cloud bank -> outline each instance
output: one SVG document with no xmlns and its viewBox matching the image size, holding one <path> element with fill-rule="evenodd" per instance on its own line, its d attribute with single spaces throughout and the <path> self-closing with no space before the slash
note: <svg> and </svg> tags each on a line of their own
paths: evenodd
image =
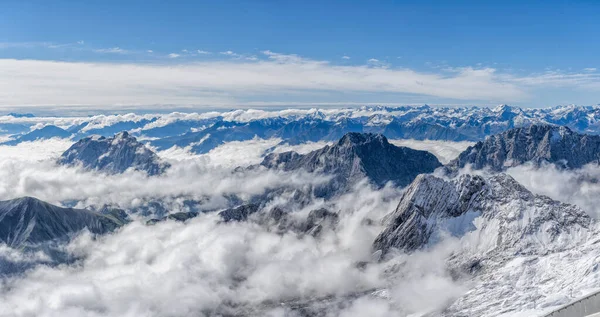
<svg viewBox="0 0 600 317">
<path fill-rule="evenodd" d="M 478 280 L 465 280 L 452 275 L 448 268 L 448 258 L 466 250 L 462 240 L 449 238 L 433 248 L 408 255 L 396 254 L 380 263 L 370 246 L 382 228 L 381 219 L 395 208 L 403 190 L 389 187 L 376 190 L 361 182 L 349 193 L 328 201 L 316 199 L 301 207 L 295 206 L 288 210 L 296 218 L 305 218 L 310 210 L 325 207 L 341 215 L 336 228 L 327 228 L 317 237 L 276 230 L 253 222 L 221 223 L 215 213 L 203 214 L 185 224 L 168 221 L 149 227 L 137 220 L 110 235 L 95 238 L 85 232 L 62 249 L 77 258 L 78 262 L 57 266 L 36 265 L 21 275 L 2 277 L 0 288 L 1 316 L 63 316 L 204 316 L 219 315 L 298 316 L 298 309 L 322 313 L 326 316 L 420 316 L 430 313 L 436 314 L 451 303 L 467 312 L 485 310 L 489 293 L 500 298 L 508 288 L 518 301 L 506 305 L 537 313 L 541 309 L 558 305 L 597 286 L 597 278 L 586 275 L 597 252 L 593 241 L 579 249 L 551 255 L 534 261 L 519 257 Z M 306 152 L 324 144 L 311 143 L 298 146 L 278 145 L 279 139 L 264 140 L 256 139 L 242 142 L 229 142 L 204 155 L 191 155 L 184 149 L 171 149 L 158 153 L 174 165 L 164 177 L 149 178 L 140 173 L 130 172 L 120 175 L 106 175 L 69 167 L 57 167 L 53 162 L 62 147 L 69 146 L 68 142 L 57 140 L 21 143 L 17 151 L 6 151 L 9 147 L 0 145 L 0 186 L 0 200 L 29 195 L 53 202 L 80 200 L 80 206 L 109 203 L 124 207 L 134 207 L 151 198 L 165 200 L 174 211 L 185 210 L 183 200 L 188 197 L 202 199 L 204 208 L 223 208 L 227 206 L 226 196 L 235 195 L 245 198 L 282 185 L 300 189 L 320 181 L 318 177 L 301 173 L 283 173 L 260 170 L 232 174 L 233 167 L 258 163 L 265 152 L 292 150 Z M 599 168 L 590 166 L 578 171 L 560 171 L 549 165 L 539 170 L 524 166 L 508 172 L 532 191 L 577 204 L 592 213 L 596 212 Z M 402 145 L 438 151 L 437 155 L 448 160 L 465 144 L 457 143 L 405 140 Z M 0 246 L 0 260 L 21 263 L 46 263 L 52 261 L 43 253 L 26 253 Z M 505 316 L 488 309 L 485 316 Z M 576 285 L 574 296 L 565 285 Z M 287 198 L 282 197 L 267 207 L 281 203 Z M 566 266 L 573 272 L 573 276 L 565 276 Z M 548 275 L 558 282 L 549 283 Z"/>
<path fill-rule="evenodd" d="M 245 60 L 190 62 L 182 64 L 160 64 L 69 62 L 4 59 L 0 60 L 0 85 L 4 88 L 0 94 L 0 104 L 5 106 L 28 105 L 123 105 L 188 104 L 222 106 L 250 101 L 255 96 L 279 97 L 284 95 L 309 94 L 348 93 L 383 93 L 417 95 L 457 100 L 482 100 L 513 101 L 526 99 L 527 92 L 510 78 L 498 76 L 494 68 L 458 68 L 443 73 L 423 72 L 402 68 L 374 67 L 370 65 L 339 65 L 266 51 L 267 59 L 255 60 Z M 179 57 L 177 53 L 170 57 Z"/>
</svg>

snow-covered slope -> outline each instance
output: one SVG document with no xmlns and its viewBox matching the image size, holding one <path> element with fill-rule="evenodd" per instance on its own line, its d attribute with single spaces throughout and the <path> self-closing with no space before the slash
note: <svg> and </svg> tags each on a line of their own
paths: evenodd
<svg viewBox="0 0 600 317">
<path fill-rule="evenodd" d="M 131 168 L 137 170 L 144 171 L 150 175 L 157 175 L 163 173 L 169 166 L 169 164 L 161 161 L 157 155 L 126 132 L 121 132 L 111 138 L 107 138 L 99 136 L 88 137 L 80 140 L 63 153 L 59 159 L 59 164 L 72 165 L 81 164 L 83 167 L 102 171 L 110 173 L 121 173 Z"/>
<path fill-rule="evenodd" d="M 543 254 L 578 245 L 582 241 L 578 238 L 587 238 L 588 230 L 592 223 L 592 219 L 578 207 L 555 201 L 545 196 L 533 194 L 506 174 L 499 174 L 486 178 L 480 176 L 462 175 L 452 180 L 445 180 L 432 175 L 421 175 L 408 187 L 395 211 L 387 217 L 387 227 L 374 242 L 374 248 L 386 252 L 393 248 L 411 251 L 433 244 L 441 239 L 445 234 L 465 239 L 472 251 L 487 258 L 492 254 L 508 252 L 515 254 Z"/>
<path fill-rule="evenodd" d="M 410 252 L 428 252 L 444 242 L 453 245 L 450 255 L 446 260 L 446 266 L 458 282 L 471 284 L 470 289 L 447 307 L 431 316 L 532 316 L 567 302 L 598 287 L 600 279 L 596 264 L 600 254 L 593 246 L 600 241 L 598 237 L 598 222 L 583 212 L 579 207 L 555 201 L 545 196 L 533 194 L 507 175 L 501 173 L 488 177 L 465 175 L 449 180 L 430 175 L 421 175 L 408 187 L 395 210 L 385 218 L 386 227 L 374 242 L 374 249 L 382 251 L 384 257 L 389 257 L 395 249 Z"/>
</svg>

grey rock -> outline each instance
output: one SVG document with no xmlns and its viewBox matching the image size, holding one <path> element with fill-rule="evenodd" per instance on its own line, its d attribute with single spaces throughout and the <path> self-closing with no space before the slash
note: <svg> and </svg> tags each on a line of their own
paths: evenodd
<svg viewBox="0 0 600 317">
<path fill-rule="evenodd" d="M 173 213 L 161 218 L 155 218 L 151 219 L 146 222 L 147 225 L 153 225 L 159 222 L 165 221 L 168 220 L 172 220 L 180 222 L 184 222 L 190 219 L 197 217 L 200 213 L 198 212 L 176 212 L 178 213 Z"/>
<path fill-rule="evenodd" d="M 301 225 L 300 230 L 302 233 L 317 237 L 319 236 L 324 228 L 333 228 L 337 225 L 339 218 L 338 214 L 330 211 L 325 208 L 321 208 L 314 210 L 310 211 L 308 216 L 305 222 Z"/>
<path fill-rule="evenodd" d="M 259 211 L 260 209 L 260 204 L 245 204 L 247 205 L 242 205 L 235 208 L 227 209 L 220 212 L 219 214 L 225 222 L 236 221 L 243 221 L 247 220 L 249 216 Z"/>
<path fill-rule="evenodd" d="M 64 208 L 53 205 L 31 197 L 25 197 L 6 201 L 0 201 L 0 241 L 12 247 L 18 247 L 28 244 L 35 244 L 55 240 L 67 239 L 72 235 L 86 228 L 92 233 L 101 234 L 112 231 L 125 223 L 125 219 L 119 219 L 115 215 L 96 212 L 80 209 Z"/>
<path fill-rule="evenodd" d="M 61 156 L 58 160 L 59 164 L 68 165 L 76 165 L 80 164 L 85 168 L 97 170 L 113 174 L 122 173 L 128 169 L 132 168 L 140 171 L 144 171 L 149 175 L 158 175 L 163 173 L 170 165 L 166 162 L 162 162 L 156 154 L 126 132 L 121 132 L 111 138 L 107 138 L 99 136 L 93 136 L 82 139 L 73 145 L 66 151 Z"/>
<path fill-rule="evenodd" d="M 453 170 L 464 167 L 468 164 L 475 169 L 489 168 L 494 171 L 502 171 L 528 162 L 537 166 L 549 163 L 553 163 L 565 168 L 579 168 L 588 163 L 600 163 L 600 136 L 579 134 L 566 127 L 550 125 L 532 125 L 527 127 L 512 129 L 502 133 L 494 135 L 466 149 L 459 157 L 448 164 L 448 169 Z"/>
<path fill-rule="evenodd" d="M 409 184 L 418 174 L 431 172 L 442 165 L 433 154 L 404 147 L 398 147 L 390 144 L 384 136 L 379 134 L 347 133 L 335 144 L 303 155 L 295 152 L 273 153 L 266 156 L 260 165 L 273 169 L 278 169 L 286 171 L 304 170 L 308 172 L 322 173 L 335 176 L 332 181 L 333 190 L 345 189 L 355 184 L 366 177 L 375 185 L 381 187 L 390 181 L 401 187 Z"/>
<path fill-rule="evenodd" d="M 396 210 L 386 217 L 384 230 L 375 240 L 374 249 L 386 253 L 393 249 L 409 252 L 435 244 L 443 234 L 460 237 L 477 229 L 473 220 L 480 217 L 479 229 L 490 244 L 488 251 L 499 252 L 508 249 L 513 253 L 527 254 L 547 251 L 551 248 L 560 248 L 560 243 L 553 244 L 561 234 L 586 229 L 593 220 L 578 207 L 558 202 L 544 196 L 533 194 L 506 174 L 497 174 L 488 178 L 479 176 L 463 175 L 452 180 L 446 180 L 430 175 L 420 175 L 407 189 L 403 195 Z"/>
</svg>

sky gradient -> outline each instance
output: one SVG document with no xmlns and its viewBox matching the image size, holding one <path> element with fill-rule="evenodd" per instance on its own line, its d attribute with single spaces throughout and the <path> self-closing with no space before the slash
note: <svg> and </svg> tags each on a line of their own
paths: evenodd
<svg viewBox="0 0 600 317">
<path fill-rule="evenodd" d="M 0 106 L 90 105 L 96 107 L 117 107 L 121 105 L 190 105 L 212 107 L 330 104 L 465 104 L 488 105 L 506 103 L 527 107 L 566 104 L 592 105 L 600 103 L 599 42 L 595 40 L 600 30 L 600 4 L 595 1 L 411 1 L 197 1 L 166 2 L 162 1 L 19 1 L 7 0 L 0 5 Z"/>
</svg>

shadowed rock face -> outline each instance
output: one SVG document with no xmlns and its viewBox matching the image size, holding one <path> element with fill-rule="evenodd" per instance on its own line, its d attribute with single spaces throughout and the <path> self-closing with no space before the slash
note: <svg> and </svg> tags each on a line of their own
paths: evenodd
<svg viewBox="0 0 600 317">
<path fill-rule="evenodd" d="M 533 126 L 512 129 L 499 134 L 493 135 L 469 148 L 460 154 L 458 158 L 448 164 L 449 169 L 456 170 L 469 164 L 476 169 L 490 168 L 495 171 L 500 171 L 529 162 L 537 166 L 546 163 L 553 163 L 566 168 L 579 168 L 589 163 L 598 163 L 600 159 L 600 136 L 579 134 L 566 127 L 549 125 L 531 125 Z"/>
<path fill-rule="evenodd" d="M 415 150 L 404 147 L 397 147 L 389 143 L 385 136 L 378 134 L 348 133 L 335 144 L 309 153 L 304 155 L 293 152 L 276 153 L 266 156 L 261 165 L 270 168 L 288 171 L 304 169 L 309 172 L 315 172 L 333 175 L 333 189 L 343 189 L 356 183 L 366 177 L 376 186 L 381 187 L 390 180 L 399 186 L 404 186 L 410 183 L 418 174 L 431 172 L 441 165 L 435 156 L 429 152 Z"/>
<path fill-rule="evenodd" d="M 159 222 L 160 222 L 168 220 L 172 220 L 180 222 L 184 222 L 190 219 L 197 217 L 199 214 L 199 212 L 195 212 L 191 211 L 193 212 L 181 212 L 173 213 L 161 218 L 155 218 L 151 219 L 146 222 L 147 225 L 153 225 Z"/>
<path fill-rule="evenodd" d="M 472 248 L 483 253 L 507 251 L 511 254 L 525 254 L 565 248 L 562 242 L 577 243 L 577 239 L 571 239 L 571 234 L 581 238 L 593 220 L 578 207 L 558 202 L 544 196 L 533 194 L 506 174 L 498 174 L 488 178 L 484 178 L 480 176 L 464 175 L 449 181 L 430 175 L 421 175 L 408 187 L 395 211 L 385 218 L 386 229 L 374 241 L 374 249 L 385 253 L 394 248 L 409 252 L 428 246 L 436 242 L 445 234 L 461 238 L 472 232 L 478 232 L 471 242 Z"/>
<path fill-rule="evenodd" d="M 124 224 L 125 220 L 117 218 L 113 215 L 89 211 L 80 209 L 62 208 L 31 197 L 25 197 L 6 201 L 0 201 L 0 241 L 12 247 L 17 247 L 27 244 L 36 244 L 58 239 L 66 239 L 70 236 L 86 228 L 93 233 L 100 234 L 109 232 Z"/>
<path fill-rule="evenodd" d="M 242 205 L 235 208 L 225 210 L 220 212 L 219 214 L 225 222 L 234 221 L 243 221 L 247 220 L 249 216 L 259 211 L 261 206 L 257 204 L 248 204 L 246 205 Z"/>
<path fill-rule="evenodd" d="M 135 137 L 131 137 L 127 132 L 121 132 L 110 138 L 94 136 L 82 139 L 76 143 L 63 153 L 59 159 L 59 164 L 72 165 L 80 164 L 86 168 L 93 169 L 113 174 L 117 173 L 121 173 L 130 168 L 141 171 L 145 171 L 149 175 L 157 175 L 163 173 L 169 166 L 169 164 L 161 161 L 159 157 L 152 151 L 137 141 Z"/>
</svg>

